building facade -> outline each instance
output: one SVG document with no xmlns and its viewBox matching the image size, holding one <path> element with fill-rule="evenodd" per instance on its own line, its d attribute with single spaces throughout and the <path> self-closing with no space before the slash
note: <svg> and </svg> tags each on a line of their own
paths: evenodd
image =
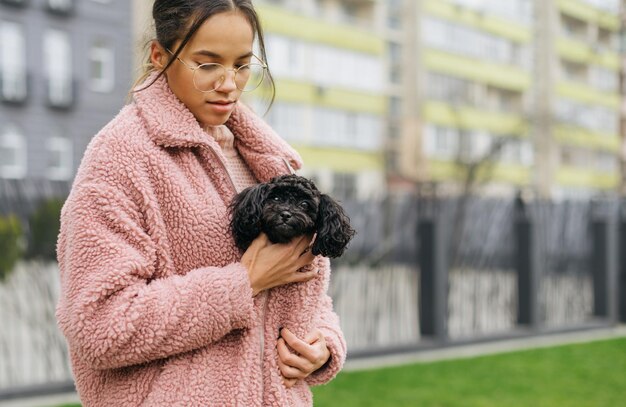
<svg viewBox="0 0 626 407">
<path fill-rule="evenodd" d="M 390 137 L 387 145 L 391 185 L 428 187 L 444 193 L 461 193 L 472 175 L 475 185 L 488 184 L 482 191 L 507 195 L 516 190 L 529 190 L 541 197 L 584 197 L 617 192 L 619 182 L 619 109 L 618 0 L 432 0 L 416 1 L 390 0 L 387 4 L 387 46 L 392 67 L 389 71 L 390 101 Z"/>
<path fill-rule="evenodd" d="M 0 0 L 0 179 L 47 179 L 57 181 L 71 181 L 86 147 L 91 139 L 123 106 L 131 84 L 131 6 L 128 1 L 118 0 Z"/>
</svg>

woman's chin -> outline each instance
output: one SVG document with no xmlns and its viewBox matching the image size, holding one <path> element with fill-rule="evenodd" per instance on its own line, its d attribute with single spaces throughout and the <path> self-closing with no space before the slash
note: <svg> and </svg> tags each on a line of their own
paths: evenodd
<svg viewBox="0 0 626 407">
<path fill-rule="evenodd" d="M 226 122 L 229 118 L 232 112 L 227 113 L 218 115 L 206 115 L 206 116 L 199 118 L 202 120 L 197 120 L 205 126 L 217 126 L 225 124 Z"/>
</svg>

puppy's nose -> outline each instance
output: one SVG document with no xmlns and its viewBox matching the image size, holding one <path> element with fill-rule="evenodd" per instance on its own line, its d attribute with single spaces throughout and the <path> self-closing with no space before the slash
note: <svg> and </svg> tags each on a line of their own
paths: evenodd
<svg viewBox="0 0 626 407">
<path fill-rule="evenodd" d="M 284 222 L 292 217 L 292 214 L 291 213 L 287 211 L 282 211 L 280 215 L 283 220 Z"/>
</svg>

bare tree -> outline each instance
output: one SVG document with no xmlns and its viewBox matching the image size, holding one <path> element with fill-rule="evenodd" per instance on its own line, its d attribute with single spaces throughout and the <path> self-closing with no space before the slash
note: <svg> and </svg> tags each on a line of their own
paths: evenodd
<svg viewBox="0 0 626 407">
<path fill-rule="evenodd" d="M 515 138 L 509 137 L 499 137 L 491 144 L 489 149 L 482 155 L 473 159 L 465 148 L 459 148 L 455 162 L 457 167 L 461 169 L 462 177 L 462 183 L 459 201 L 454 214 L 452 237 L 450 248 L 450 258 L 454 265 L 457 261 L 463 234 L 468 207 L 471 198 L 475 193 L 478 187 L 487 183 L 492 180 L 494 168 L 497 164 L 497 159 L 505 146 L 515 140 Z"/>
</svg>

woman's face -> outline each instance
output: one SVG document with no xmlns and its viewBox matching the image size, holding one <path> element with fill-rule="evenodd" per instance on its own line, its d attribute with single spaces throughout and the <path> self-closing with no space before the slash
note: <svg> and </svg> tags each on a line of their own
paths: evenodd
<svg viewBox="0 0 626 407">
<path fill-rule="evenodd" d="M 233 69 L 250 62 L 252 56 L 253 38 L 253 30 L 247 19 L 241 14 L 235 11 L 215 14 L 205 21 L 180 53 L 179 57 L 183 62 L 176 60 L 168 69 L 165 74 L 169 85 L 172 91 L 178 98 L 192 113 L 201 125 L 222 125 L 228 120 L 241 93 L 235 84 L 233 71 L 228 71 L 225 80 L 212 92 L 201 92 L 196 89 L 193 80 L 193 71 L 190 67 L 194 68 L 201 64 L 210 63 L 218 63 L 229 69 Z M 163 68 L 172 56 L 169 52 L 155 42 L 153 43 L 151 56 L 153 64 L 159 69 Z M 181 43 L 179 39 L 170 51 L 174 52 Z"/>
</svg>

